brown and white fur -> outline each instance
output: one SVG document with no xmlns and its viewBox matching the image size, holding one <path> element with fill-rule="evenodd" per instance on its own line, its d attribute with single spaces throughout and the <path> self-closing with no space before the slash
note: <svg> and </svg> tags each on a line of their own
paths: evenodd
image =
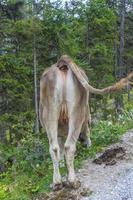
<svg viewBox="0 0 133 200">
<path fill-rule="evenodd" d="M 53 174 L 53 185 L 54 189 L 58 189 L 62 187 L 62 182 L 60 173 L 59 168 L 59 162 L 61 158 L 61 154 L 64 152 L 67 167 L 68 171 L 68 182 L 75 188 L 77 184 L 74 168 L 74 156 L 76 148 L 76 143 L 78 139 L 81 132 L 86 141 L 88 146 L 91 145 L 90 134 L 88 123 L 88 119 L 90 123 L 89 100 L 89 92 L 100 94 L 110 93 L 111 92 L 116 91 L 122 88 L 130 82 L 128 78 L 121 83 L 118 83 L 113 86 L 102 89 L 98 89 L 94 88 L 88 83 L 88 79 L 83 70 L 82 70 L 73 62 L 71 58 L 65 55 L 60 58 L 56 64 L 52 65 L 49 69 L 45 70 L 42 76 L 40 83 L 40 120 L 42 125 L 46 130 L 49 141 L 51 158 L 52 158 L 54 171 Z M 133 77 L 133 73 L 130 76 L 131 79 Z M 63 143 L 64 139 L 66 141 Z"/>
</svg>

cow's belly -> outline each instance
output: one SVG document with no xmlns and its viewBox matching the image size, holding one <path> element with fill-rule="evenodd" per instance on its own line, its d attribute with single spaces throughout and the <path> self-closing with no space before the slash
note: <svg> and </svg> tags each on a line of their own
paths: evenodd
<svg viewBox="0 0 133 200">
<path fill-rule="evenodd" d="M 59 123 L 58 126 L 58 136 L 60 137 L 64 137 L 68 135 L 68 123 L 62 124 Z"/>
</svg>

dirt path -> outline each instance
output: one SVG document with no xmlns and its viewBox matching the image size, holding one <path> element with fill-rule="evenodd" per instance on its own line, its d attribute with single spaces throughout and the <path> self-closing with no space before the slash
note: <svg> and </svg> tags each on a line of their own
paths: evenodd
<svg viewBox="0 0 133 200">
<path fill-rule="evenodd" d="M 81 169 L 77 173 L 78 178 L 81 182 L 81 186 L 78 190 L 74 190 L 65 188 L 63 190 L 56 192 L 52 192 L 47 196 L 36 199 L 43 200 L 133 200 L 133 129 L 124 135 L 119 143 L 109 146 L 105 152 L 101 154 L 97 155 L 97 159 L 94 161 L 89 159 L 85 161 Z"/>
<path fill-rule="evenodd" d="M 83 197 L 81 197 L 81 200 L 133 200 L 133 130 L 128 132 L 122 137 L 122 138 L 120 143 L 113 145 L 110 146 L 109 149 L 115 149 L 118 147 L 123 147 L 119 149 L 124 149 L 125 153 L 120 152 L 117 154 L 115 156 L 109 164 L 105 162 L 99 165 L 92 162 L 92 160 L 85 161 L 84 165 L 83 166 L 79 171 L 78 176 L 81 181 L 83 189 L 84 188 L 88 188 L 88 191 L 91 191 L 89 196 Z"/>
</svg>

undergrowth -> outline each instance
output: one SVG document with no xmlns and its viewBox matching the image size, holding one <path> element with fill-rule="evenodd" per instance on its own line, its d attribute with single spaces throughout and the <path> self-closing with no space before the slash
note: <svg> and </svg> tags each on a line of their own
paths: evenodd
<svg viewBox="0 0 133 200">
<path fill-rule="evenodd" d="M 25 137 L 20 140 L 17 146 L 11 145 L 4 145 L 0 144 L 0 162 L 1 166 L 4 165 L 5 169 L 3 173 L 1 173 L 0 178 L 0 200 L 28 200 L 32 199 L 39 194 L 51 191 L 49 186 L 52 181 L 52 175 L 53 171 L 52 162 L 49 153 L 49 148 L 47 139 L 46 134 L 40 134 L 36 135 L 32 133 L 32 128 L 29 128 L 28 132 Z M 125 109 L 122 115 L 119 115 L 117 122 L 105 121 L 101 121 L 91 129 L 91 134 L 92 146 L 88 149 L 84 148 L 79 142 L 77 145 L 77 152 L 75 158 L 75 168 L 78 169 L 81 165 L 83 160 L 89 157 L 94 157 L 96 153 L 104 149 L 109 144 L 117 142 L 120 138 L 122 134 L 133 127 L 133 104 L 128 104 Z M 64 163 L 60 163 L 61 174 L 64 175 L 66 174 Z M 29 127 L 33 127 L 31 126 L 28 124 Z"/>
</svg>

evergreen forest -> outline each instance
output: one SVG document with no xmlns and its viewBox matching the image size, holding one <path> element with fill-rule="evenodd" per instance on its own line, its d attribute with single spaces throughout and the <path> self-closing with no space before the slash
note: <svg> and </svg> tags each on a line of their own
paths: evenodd
<svg viewBox="0 0 133 200">
<path fill-rule="evenodd" d="M 39 101 L 39 84 L 41 75 L 46 68 L 57 62 L 61 55 L 67 54 L 74 60 L 77 65 L 84 69 L 89 79 L 89 83 L 96 88 L 103 88 L 113 84 L 133 71 L 133 0 L 0 0 L 0 200 L 29 200 L 50 191 L 49 185 L 52 181 L 52 162 L 50 157 L 47 137 L 45 132 L 40 125 L 38 113 Z M 118 141 L 122 134 L 133 127 L 133 93 L 132 86 L 128 86 L 121 91 L 117 93 L 102 96 L 90 94 L 90 103 L 92 119 L 91 131 L 92 147 L 89 149 L 84 148 L 79 142 L 77 146 L 77 151 L 81 150 L 76 154 L 75 165 L 76 169 L 81 165 L 82 161 L 89 157 L 95 156 L 95 153 L 100 151 L 105 148 L 108 144 Z M 61 172 L 63 175 L 66 170 L 62 163 Z"/>
</svg>

